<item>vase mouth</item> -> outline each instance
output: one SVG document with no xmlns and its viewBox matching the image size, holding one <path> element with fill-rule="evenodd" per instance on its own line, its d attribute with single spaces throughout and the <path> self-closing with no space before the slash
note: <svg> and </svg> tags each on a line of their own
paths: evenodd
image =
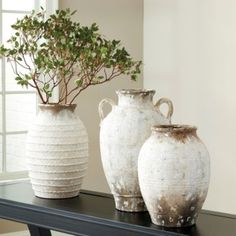
<svg viewBox="0 0 236 236">
<path fill-rule="evenodd" d="M 168 125 L 155 125 L 151 127 L 152 131 L 154 131 L 162 133 L 180 133 L 178 132 L 185 133 L 194 132 L 198 129 L 197 128 L 196 126 L 188 125 L 174 124 L 170 124 Z"/>
<path fill-rule="evenodd" d="M 78 104 L 63 104 L 53 103 L 49 103 L 47 104 L 40 104 L 37 106 L 41 109 L 39 110 L 50 110 L 56 112 L 58 112 L 65 109 L 73 111 L 76 109 L 77 105 Z"/>
<path fill-rule="evenodd" d="M 141 94 L 143 95 L 147 95 L 151 94 L 154 95 L 156 91 L 152 89 L 119 89 L 121 90 L 116 90 L 116 92 L 119 96 L 119 94 L 126 95 L 137 95 Z"/>
</svg>

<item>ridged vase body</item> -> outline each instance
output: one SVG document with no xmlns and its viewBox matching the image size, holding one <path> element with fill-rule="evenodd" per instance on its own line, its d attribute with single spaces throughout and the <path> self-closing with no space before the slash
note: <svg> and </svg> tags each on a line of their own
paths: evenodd
<svg viewBox="0 0 236 236">
<path fill-rule="evenodd" d="M 29 175 L 35 195 L 42 198 L 50 198 L 54 199 L 74 197 L 78 195 L 86 172 L 88 159 L 88 138 L 86 130 L 82 122 L 75 113 L 76 105 L 50 105 L 39 105 L 39 112 L 34 123 L 28 133 L 26 149 L 28 166 L 29 170 Z"/>
<path fill-rule="evenodd" d="M 208 151 L 205 146 L 197 136 L 195 127 L 187 126 L 157 126 L 153 131 L 151 137 L 146 141 L 141 149 L 139 157 L 138 165 L 139 181 L 142 194 L 153 223 L 157 225 L 168 227 L 181 227 L 190 226 L 196 223 L 197 217 L 201 209 L 206 197 L 208 189 L 210 173 L 210 163 Z"/>
<path fill-rule="evenodd" d="M 153 101 L 154 90 L 122 90 L 117 92 L 119 100 L 117 106 L 111 99 L 104 99 L 100 104 L 100 115 L 102 119 L 100 127 L 100 146 L 102 162 L 106 178 L 115 200 L 117 210 L 133 212 L 145 211 L 146 210 L 140 190 L 138 180 L 138 174 L 137 170 L 138 156 L 141 147 L 145 140 L 149 137 L 151 130 L 151 126 L 155 124 L 166 124 L 170 123 L 170 119 L 172 112 L 172 105 L 170 101 L 166 99 L 154 106 Z M 159 112 L 159 106 L 162 102 L 169 102 L 171 106 L 171 110 L 167 118 Z M 107 102 L 110 103 L 112 107 L 112 111 L 103 119 L 102 105 Z"/>
</svg>

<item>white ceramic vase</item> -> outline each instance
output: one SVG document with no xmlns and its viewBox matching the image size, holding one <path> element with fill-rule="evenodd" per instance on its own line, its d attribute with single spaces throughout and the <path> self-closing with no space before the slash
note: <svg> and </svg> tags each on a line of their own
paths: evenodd
<svg viewBox="0 0 236 236">
<path fill-rule="evenodd" d="M 137 163 L 138 165 L 138 156 L 140 149 L 144 142 L 149 136 L 151 132 L 151 126 L 155 124 L 169 124 L 170 122 L 173 111 L 173 106 L 171 101 L 165 98 L 160 99 L 154 106 L 153 102 L 154 90 L 123 90 L 117 91 L 119 101 L 117 106 L 111 99 L 103 99 L 99 105 L 99 111 L 101 119 L 100 130 L 100 147 L 102 162 L 106 178 L 115 200 L 117 210 L 133 212 L 145 211 L 146 210 L 140 190 L 138 180 Z M 169 109 L 167 116 L 162 115 L 159 109 L 161 104 L 168 103 Z M 112 106 L 112 110 L 104 119 L 103 108 L 103 104 L 108 103 Z"/>
<path fill-rule="evenodd" d="M 196 133 L 196 128 L 191 126 L 173 125 L 168 125 L 164 126 L 154 126 L 151 137 L 146 141 L 141 149 L 139 157 L 138 166 L 139 181 L 142 194 L 153 223 L 157 225 L 168 227 L 183 227 L 195 224 L 197 217 L 206 197 L 208 189 L 210 172 L 210 164 L 208 151 L 205 146 L 198 137 Z"/>
<path fill-rule="evenodd" d="M 26 149 L 29 174 L 35 195 L 42 198 L 52 198 L 54 199 L 74 197 L 78 195 L 80 190 L 83 178 L 84 178 L 87 167 L 88 157 L 88 138 L 86 130 L 82 122 L 75 113 L 76 105 L 64 105 L 51 104 L 47 105 L 39 105 L 39 112 L 34 123 L 28 132 Z"/>
</svg>

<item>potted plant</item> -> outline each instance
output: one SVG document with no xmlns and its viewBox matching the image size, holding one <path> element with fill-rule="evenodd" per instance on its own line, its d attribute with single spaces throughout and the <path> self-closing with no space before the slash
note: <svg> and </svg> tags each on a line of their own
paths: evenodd
<svg viewBox="0 0 236 236">
<path fill-rule="evenodd" d="M 60 10 L 46 19 L 44 10 L 38 13 L 33 12 L 11 26 L 16 31 L 5 45 L 0 45 L 0 55 L 8 59 L 16 76 L 15 79 L 18 85 L 35 88 L 40 100 L 38 117 L 28 133 L 27 146 L 27 156 L 30 176 L 35 195 L 44 198 L 66 198 L 78 195 L 84 174 L 87 168 L 88 142 L 86 129 L 74 111 L 76 107 L 75 100 L 88 86 L 103 84 L 121 75 L 129 75 L 132 80 L 136 80 L 137 76 L 140 72 L 141 61 L 134 61 L 118 40 L 109 40 L 100 34 L 96 22 L 90 26 L 82 26 L 77 22 L 72 21 L 71 16 L 77 11 Z M 51 103 L 51 98 L 56 88 L 60 90 L 57 103 Z"/>
</svg>

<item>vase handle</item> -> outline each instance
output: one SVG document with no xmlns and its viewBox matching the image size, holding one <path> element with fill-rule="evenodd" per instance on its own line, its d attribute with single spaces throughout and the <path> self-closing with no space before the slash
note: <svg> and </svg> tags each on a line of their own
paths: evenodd
<svg viewBox="0 0 236 236">
<path fill-rule="evenodd" d="M 103 106 L 107 103 L 111 105 L 112 108 L 116 105 L 114 101 L 113 100 L 108 98 L 105 98 L 101 100 L 98 107 L 99 117 L 100 115 L 100 120 L 102 121 L 105 117 L 103 110 Z"/>
<path fill-rule="evenodd" d="M 161 105 L 165 103 L 166 104 L 168 105 L 168 111 L 166 116 L 165 116 L 171 123 L 171 118 L 173 114 L 173 104 L 171 100 L 167 98 L 162 98 L 158 100 L 154 106 L 155 106 L 160 113 L 161 113 L 160 108 Z"/>
</svg>

